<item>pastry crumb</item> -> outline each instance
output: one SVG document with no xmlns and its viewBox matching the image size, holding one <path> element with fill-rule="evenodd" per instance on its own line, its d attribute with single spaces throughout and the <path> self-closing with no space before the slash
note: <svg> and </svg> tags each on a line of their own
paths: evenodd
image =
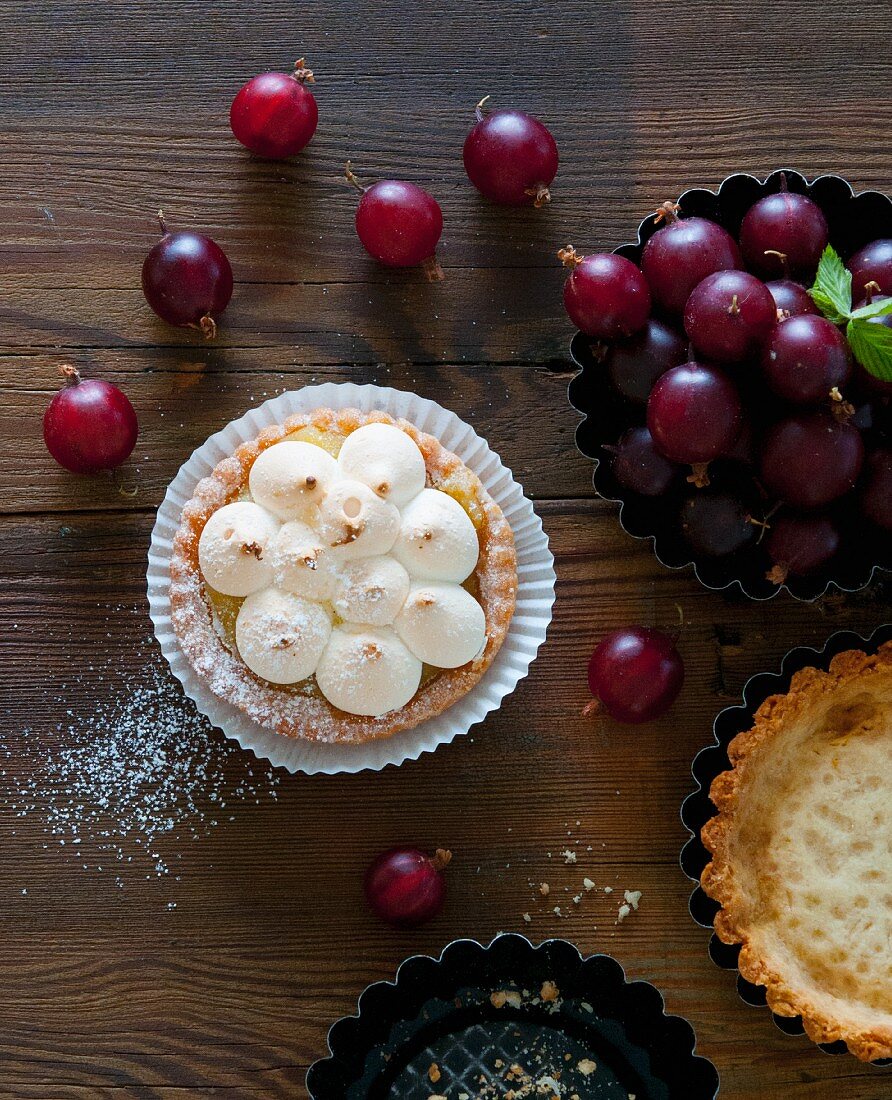
<svg viewBox="0 0 892 1100">
<path fill-rule="evenodd" d="M 558 988 L 552 980 L 546 980 L 542 985 L 540 992 L 541 999 L 546 1002 L 552 1002 L 558 999 L 559 993 Z"/>
<path fill-rule="evenodd" d="M 642 896 L 642 891 L 638 890 L 632 891 L 626 890 L 624 893 L 625 902 L 630 905 L 633 910 L 638 911 L 640 900 Z"/>
<path fill-rule="evenodd" d="M 575 864 L 577 861 L 577 857 L 575 852 L 570 849 L 567 849 L 562 852 L 564 859 L 565 864 Z"/>
<path fill-rule="evenodd" d="M 530 923 L 532 920 L 530 913 L 526 912 L 521 915 L 525 923 Z"/>
<path fill-rule="evenodd" d="M 596 887 L 594 881 L 587 877 L 583 881 L 583 886 L 586 891 L 590 891 Z"/>
<path fill-rule="evenodd" d="M 550 885 L 546 882 L 542 882 L 539 887 L 539 892 L 541 896 L 546 897 L 550 894 Z"/>
<path fill-rule="evenodd" d="M 587 1077 L 594 1073 L 597 1069 L 597 1063 L 591 1059 L 586 1058 L 579 1061 L 577 1065 L 577 1069 L 583 1076 Z"/>
<path fill-rule="evenodd" d="M 431 1082 L 436 1084 L 440 1080 L 442 1075 L 437 1063 L 432 1063 L 428 1070 L 428 1077 Z"/>
</svg>

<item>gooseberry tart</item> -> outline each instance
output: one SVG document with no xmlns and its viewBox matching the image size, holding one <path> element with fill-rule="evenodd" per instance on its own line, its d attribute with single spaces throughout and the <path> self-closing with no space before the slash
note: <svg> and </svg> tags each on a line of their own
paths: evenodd
<svg viewBox="0 0 892 1100">
<path fill-rule="evenodd" d="M 197 674 L 215 694 L 281 735 L 329 743 L 356 743 L 391 736 L 440 713 L 473 689 L 505 640 L 516 602 L 517 564 L 511 527 L 474 472 L 434 437 L 383 412 L 322 408 L 291 416 L 240 446 L 201 481 L 183 509 L 171 556 L 171 620 L 180 647 Z"/>
<path fill-rule="evenodd" d="M 716 776 L 709 795 L 720 812 L 703 826 L 702 841 L 712 857 L 700 876 L 703 890 L 721 906 L 715 917 L 715 930 L 722 942 L 741 945 L 737 966 L 745 980 L 765 987 L 768 1004 L 778 1016 L 800 1017 L 811 1039 L 823 1045 L 843 1041 L 860 1060 L 873 1061 L 892 1057 L 892 986 L 888 947 L 892 934 L 892 851 L 889 844 L 890 812 L 888 763 L 892 749 L 892 642 L 871 655 L 853 649 L 836 655 L 827 671 L 809 667 L 794 674 L 788 693 L 769 697 L 756 712 L 753 728 L 737 735 L 727 748 L 732 769 Z"/>
</svg>

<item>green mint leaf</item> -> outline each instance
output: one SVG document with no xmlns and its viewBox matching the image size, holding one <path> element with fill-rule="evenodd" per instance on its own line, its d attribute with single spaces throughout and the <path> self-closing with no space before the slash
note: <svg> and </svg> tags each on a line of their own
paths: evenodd
<svg viewBox="0 0 892 1100">
<path fill-rule="evenodd" d="M 876 300 L 869 304 L 852 311 L 851 317 L 859 319 L 863 318 L 867 319 L 885 315 L 892 313 L 892 296 L 885 298 Z"/>
<path fill-rule="evenodd" d="M 815 282 L 809 291 L 812 298 L 825 317 L 835 324 L 843 324 L 851 315 L 851 274 L 845 266 L 837 252 L 828 244 L 823 253 L 819 263 Z"/>
<path fill-rule="evenodd" d="M 872 322 L 863 318 L 853 318 L 848 323 L 846 332 L 849 344 L 855 357 L 868 373 L 885 382 L 892 382 L 892 329 L 882 324 Z"/>
</svg>

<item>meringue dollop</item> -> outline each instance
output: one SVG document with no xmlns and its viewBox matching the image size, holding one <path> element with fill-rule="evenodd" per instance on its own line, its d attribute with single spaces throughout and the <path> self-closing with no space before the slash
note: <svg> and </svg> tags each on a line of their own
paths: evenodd
<svg viewBox="0 0 892 1100">
<path fill-rule="evenodd" d="M 285 440 L 263 450 L 254 461 L 249 472 L 249 489 L 254 500 L 283 520 L 306 518 L 319 503 L 330 486 L 338 476 L 337 461 L 324 449 L 306 442 Z"/>
<path fill-rule="evenodd" d="M 330 617 L 321 605 L 273 588 L 267 588 L 247 597 L 241 607 L 236 620 L 236 643 L 242 659 L 249 669 L 261 678 L 276 684 L 291 684 L 306 679 L 314 673 L 332 631 Z"/>
<path fill-rule="evenodd" d="M 405 706 L 416 694 L 421 680 L 422 662 L 408 650 L 392 628 L 345 623 L 334 628 L 316 669 L 316 679 L 320 690 L 332 705 L 349 714 L 377 717 Z"/>
<path fill-rule="evenodd" d="M 486 642 L 486 623 L 483 609 L 473 596 L 458 584 L 438 582 L 414 583 L 394 626 L 399 636 L 413 654 L 425 663 L 441 668 L 457 668 L 471 661 L 482 652 Z"/>
<path fill-rule="evenodd" d="M 403 607 L 410 588 L 410 579 L 405 569 L 395 558 L 388 556 L 376 556 L 347 563 L 342 569 L 338 578 L 337 590 L 333 600 L 334 609 L 341 618 L 347 621 L 380 626 L 392 624 Z"/>
<path fill-rule="evenodd" d="M 396 507 L 378 497 L 365 483 L 355 480 L 340 480 L 333 484 L 321 502 L 319 512 L 319 533 L 325 545 L 335 551 L 342 560 L 386 554 L 393 546 L 400 528 L 400 514 Z"/>
<path fill-rule="evenodd" d="M 338 462 L 342 475 L 365 483 L 381 498 L 401 507 L 417 496 L 425 486 L 426 470 L 424 459 L 417 445 L 405 432 L 395 426 L 381 423 L 371 423 L 358 428 L 347 437 L 339 453 Z"/>
<path fill-rule="evenodd" d="M 329 601 L 336 590 L 338 579 L 337 563 L 333 554 L 325 549 L 322 538 L 310 527 L 301 521 L 293 520 L 282 525 L 272 542 L 269 553 L 275 584 L 285 591 L 316 601 Z"/>
<path fill-rule="evenodd" d="M 237 597 L 246 596 L 272 583 L 273 576 L 268 549 L 279 528 L 278 520 L 258 504 L 248 501 L 238 501 L 223 506 L 209 517 L 200 535 L 198 548 L 199 566 L 206 583 L 221 594 Z"/>
<path fill-rule="evenodd" d="M 473 571 L 479 558 L 479 544 L 476 530 L 467 513 L 455 499 L 440 490 L 425 488 L 403 509 L 399 533 L 391 552 L 404 566 L 412 578 L 462 583 Z"/>
</svg>

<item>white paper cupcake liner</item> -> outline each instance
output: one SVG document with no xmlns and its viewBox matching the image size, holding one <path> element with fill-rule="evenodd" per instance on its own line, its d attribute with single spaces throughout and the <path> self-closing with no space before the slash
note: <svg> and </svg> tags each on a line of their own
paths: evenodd
<svg viewBox="0 0 892 1100">
<path fill-rule="evenodd" d="M 544 640 L 552 616 L 556 577 L 547 538 L 534 508 L 508 470 L 472 428 L 442 406 L 411 393 L 370 385 L 325 383 L 286 393 L 263 403 L 209 438 L 181 467 L 159 507 L 149 549 L 147 580 L 150 614 L 161 651 L 184 690 L 211 722 L 244 748 L 291 772 L 332 774 L 375 770 L 413 760 L 464 733 L 499 706 L 526 674 Z M 264 427 L 283 422 L 289 415 L 322 407 L 380 410 L 405 419 L 438 439 L 472 469 L 501 508 L 514 534 L 518 565 L 517 606 L 506 639 L 490 668 L 473 690 L 441 714 L 390 738 L 361 744 L 323 744 L 284 737 L 264 727 L 212 693 L 200 679 L 179 648 L 170 619 L 169 568 L 173 542 L 184 504 L 191 498 L 198 482 L 242 443 L 255 438 Z"/>
</svg>

